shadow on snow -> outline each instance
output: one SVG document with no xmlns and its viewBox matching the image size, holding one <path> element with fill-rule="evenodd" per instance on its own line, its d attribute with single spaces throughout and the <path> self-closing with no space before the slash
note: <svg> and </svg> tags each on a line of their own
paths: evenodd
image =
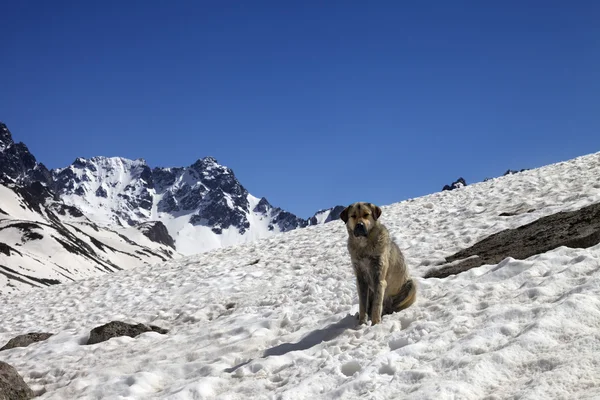
<svg viewBox="0 0 600 400">
<path fill-rule="evenodd" d="M 334 339 L 340 335 L 349 328 L 356 326 L 357 322 L 356 316 L 348 314 L 348 315 L 339 321 L 321 329 L 314 330 L 304 337 L 299 342 L 293 343 L 284 343 L 274 347 L 265 350 L 261 358 L 266 358 L 270 356 L 280 356 L 293 351 L 299 351 L 308 349 L 321 343 L 329 341 Z M 225 369 L 225 372 L 231 373 L 243 366 L 248 364 L 254 360 L 250 359 L 233 367 Z"/>
</svg>

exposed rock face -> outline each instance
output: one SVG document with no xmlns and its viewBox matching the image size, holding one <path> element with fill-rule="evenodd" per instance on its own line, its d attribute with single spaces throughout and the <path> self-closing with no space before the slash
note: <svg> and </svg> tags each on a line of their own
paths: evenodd
<svg viewBox="0 0 600 400">
<path fill-rule="evenodd" d="M 28 400 L 33 398 L 34 394 L 33 392 L 24 381 L 14 367 L 0 360 L 0 400 Z"/>
<path fill-rule="evenodd" d="M 50 333 L 30 332 L 26 334 L 20 335 L 8 341 L 7 344 L 0 348 L 0 351 L 11 349 L 17 347 L 26 347 L 33 343 L 46 340 L 54 334 Z"/>
<path fill-rule="evenodd" d="M 467 186 L 467 184 L 465 180 L 461 177 L 460 177 L 450 185 L 445 185 L 442 190 L 444 191 L 457 189 L 463 187 Z"/>
<path fill-rule="evenodd" d="M 248 192 L 239 182 L 231 169 L 218 164 L 214 158 L 206 157 L 185 168 L 154 168 L 152 172 L 156 183 L 156 192 L 163 197 L 158 204 L 158 210 L 165 213 L 186 212 L 191 214 L 189 222 L 193 225 L 204 225 L 210 227 L 214 233 L 219 234 L 225 229 L 232 227 L 238 230 L 241 235 L 250 227 L 248 216 L 249 211 Z"/>
<path fill-rule="evenodd" d="M 124 336 L 135 337 L 143 333 L 153 331 L 162 334 L 168 333 L 168 330 L 153 325 L 137 324 L 135 325 L 119 321 L 113 321 L 95 328 L 90 332 L 90 336 L 87 344 L 90 345 L 106 341 L 115 337 Z"/>
<path fill-rule="evenodd" d="M 142 232 L 145 235 L 151 240 L 155 242 L 164 244 L 174 249 L 175 247 L 175 243 L 173 239 L 169 234 L 167 229 L 163 223 L 159 221 L 153 221 L 141 224 L 138 227 Z"/>
<path fill-rule="evenodd" d="M 600 202 L 583 208 L 579 210 L 567 212 L 561 212 L 541 218 L 533 222 L 515 229 L 504 230 L 488 237 L 472 246 L 446 258 L 447 264 L 427 272 L 424 278 L 441 278 L 460 273 L 472 268 L 487 264 L 496 264 L 508 257 L 523 259 L 546 252 L 561 246 L 576 248 L 587 248 L 600 243 Z"/>
<path fill-rule="evenodd" d="M 4 123 L 0 122 L 0 174 L 3 174 L 13 179 L 17 182 L 26 183 L 30 183 L 36 181 L 48 186 L 52 186 L 52 179 L 50 171 L 42 164 L 37 162 L 36 158 L 29 151 L 26 145 L 22 142 L 14 143 L 12 136 L 8 128 Z"/>
<path fill-rule="evenodd" d="M 503 175 L 503 176 L 515 174 L 529 170 L 527 169 L 516 170 L 508 169 Z"/>
<path fill-rule="evenodd" d="M 274 207 L 269 203 L 267 199 L 263 197 L 260 200 L 254 208 L 253 211 L 257 213 L 265 215 L 267 218 L 271 218 L 268 227 L 269 230 L 273 230 L 277 227 L 282 233 L 293 229 L 306 227 L 309 223 L 308 220 L 303 219 L 278 207 Z"/>
<path fill-rule="evenodd" d="M 339 220 L 342 212 L 346 207 L 341 205 L 340 205 L 333 207 L 330 212 L 328 217 L 325 222 L 331 222 L 329 221 Z"/>
<path fill-rule="evenodd" d="M 347 207 L 340 205 L 335 206 L 335 207 L 324 210 L 319 211 L 312 217 L 308 221 L 308 225 L 316 225 L 321 223 L 325 223 L 336 220 L 340 219 L 340 213 Z"/>
</svg>

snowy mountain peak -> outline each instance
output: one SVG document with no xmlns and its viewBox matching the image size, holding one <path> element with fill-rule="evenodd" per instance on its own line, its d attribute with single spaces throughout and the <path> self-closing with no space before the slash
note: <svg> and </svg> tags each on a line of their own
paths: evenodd
<svg viewBox="0 0 600 400">
<path fill-rule="evenodd" d="M 18 182 L 29 183 L 33 181 L 40 181 L 54 192 L 67 206 L 76 207 L 93 222 L 104 226 L 125 228 L 151 222 L 161 221 L 175 241 L 177 250 L 185 254 L 197 253 L 215 248 L 251 241 L 294 229 L 326 222 L 338 218 L 327 210 L 319 215 L 306 220 L 272 205 L 264 197 L 260 199 L 251 195 L 237 179 L 232 169 L 220 164 L 214 157 L 208 156 L 200 158 L 187 167 L 150 168 L 143 157 L 133 160 L 121 157 L 106 157 L 100 156 L 89 158 L 78 157 L 69 166 L 49 171 L 37 161 L 24 144 L 15 144 L 6 125 L 0 124 L 0 133 L 0 172 Z"/>
<path fill-rule="evenodd" d="M 178 251 L 188 254 L 249 241 L 320 222 L 313 218 L 307 221 L 272 205 L 265 198 L 257 199 L 239 182 L 231 169 L 218 163 L 215 158 L 209 156 L 199 159 L 188 167 L 150 168 L 143 159 L 131 160 L 119 157 L 94 157 L 90 159 L 78 158 L 69 167 L 53 171 L 56 190 L 67 204 L 76 205 L 94 220 L 99 223 L 127 226 L 153 221 L 161 221 L 175 240 Z"/>
<path fill-rule="evenodd" d="M 69 204 L 76 205 L 80 207 L 96 221 L 104 223 L 115 223 L 121 226 L 133 225 L 149 218 L 153 202 L 153 190 L 154 185 L 150 169 L 143 159 L 131 160 L 120 157 L 94 157 L 90 159 L 78 158 L 68 167 L 52 171 L 57 193 Z"/>
<path fill-rule="evenodd" d="M 0 173 L 9 177 L 19 182 L 29 183 L 35 181 L 41 182 L 45 185 L 51 185 L 52 181 L 51 175 L 47 168 L 42 163 L 38 163 L 35 157 L 30 152 L 26 145 L 22 142 L 14 143 L 11 133 L 6 125 L 0 122 Z"/>
</svg>

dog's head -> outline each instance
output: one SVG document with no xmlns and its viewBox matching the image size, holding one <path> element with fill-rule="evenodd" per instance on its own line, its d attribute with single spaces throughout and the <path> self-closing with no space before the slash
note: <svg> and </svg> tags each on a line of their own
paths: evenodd
<svg viewBox="0 0 600 400">
<path fill-rule="evenodd" d="M 343 210 L 340 217 L 346 225 L 349 234 L 355 237 L 367 237 L 375 225 L 382 212 L 379 207 L 371 203 L 358 202 L 352 204 Z"/>
</svg>

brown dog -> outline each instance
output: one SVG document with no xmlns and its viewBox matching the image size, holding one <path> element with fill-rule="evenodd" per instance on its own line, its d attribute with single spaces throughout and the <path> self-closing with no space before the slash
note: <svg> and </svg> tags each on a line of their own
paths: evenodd
<svg viewBox="0 0 600 400">
<path fill-rule="evenodd" d="M 406 308 L 413 304 L 416 299 L 416 285 L 410 277 L 405 262 L 404 257 L 396 243 L 392 240 L 386 227 L 378 221 L 382 211 L 379 207 L 370 203 L 358 202 L 349 206 L 341 213 L 340 218 L 345 222 L 348 232 L 348 247 L 353 268 L 356 276 L 359 301 L 359 324 L 365 324 L 369 315 L 373 325 L 379 323 L 383 315 L 389 314 Z"/>
</svg>

